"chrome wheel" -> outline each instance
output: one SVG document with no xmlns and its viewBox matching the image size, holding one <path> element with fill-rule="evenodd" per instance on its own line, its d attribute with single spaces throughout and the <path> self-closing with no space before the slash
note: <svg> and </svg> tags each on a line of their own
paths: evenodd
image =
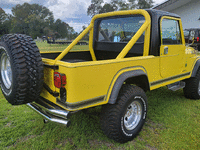
<svg viewBox="0 0 200 150">
<path fill-rule="evenodd" d="M 1 75 L 2 81 L 6 88 L 9 89 L 11 88 L 12 82 L 12 73 L 10 60 L 6 53 L 3 53 L 1 57 L 1 63 L 0 61 L 1 65 L 0 63 L 1 67 Z"/>
<path fill-rule="evenodd" d="M 133 130 L 139 123 L 141 119 L 142 113 L 142 107 L 140 103 L 137 101 L 135 101 L 131 103 L 127 108 L 124 118 L 124 125 L 127 130 Z"/>
<path fill-rule="evenodd" d="M 198 93 L 200 96 L 200 82 L 199 80 L 198 89 Z"/>
</svg>

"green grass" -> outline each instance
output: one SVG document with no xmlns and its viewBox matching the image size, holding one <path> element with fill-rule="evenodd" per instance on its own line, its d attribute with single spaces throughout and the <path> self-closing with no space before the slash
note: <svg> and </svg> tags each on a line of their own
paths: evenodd
<svg viewBox="0 0 200 150">
<path fill-rule="evenodd" d="M 63 125 L 50 122 L 46 124 L 43 123 L 43 117 L 39 115 L 25 105 L 17 106 L 12 106 L 8 103 L 0 92 L 0 149 L 8 149 L 27 150 L 31 149 L 38 150 L 52 150 L 79 149 L 83 150 L 88 149 L 128 149 L 132 150 L 134 149 L 139 150 L 148 149 L 152 150 L 157 149 L 193 149 L 195 150 L 200 149 L 200 100 L 191 100 L 184 98 L 182 89 L 176 92 L 170 91 L 165 87 L 164 87 L 147 93 L 148 101 L 148 111 L 147 120 L 141 132 L 134 140 L 124 144 L 117 143 L 112 140 L 107 138 L 100 129 L 99 120 L 99 111 L 101 107 L 90 109 L 90 113 L 86 114 L 81 111 L 72 115 L 70 119 L 72 123 L 68 129 Z M 50 50 L 61 50 L 56 47 L 64 48 L 68 45 L 49 45 L 45 43 L 37 43 L 37 44 L 41 51 L 45 47 Z M 77 49 L 84 49 L 84 46 L 77 46 Z"/>
<path fill-rule="evenodd" d="M 182 89 L 176 92 L 169 91 L 164 87 L 147 93 L 148 99 L 148 114 L 147 121 L 139 135 L 134 140 L 124 144 L 117 143 L 107 138 L 101 131 L 99 123 L 99 107 L 90 110 L 90 114 L 86 114 L 81 111 L 72 115 L 70 119 L 72 123 L 69 129 L 62 125 L 51 122 L 44 124 L 43 122 L 43 118 L 26 106 L 10 106 L 1 93 L 0 98 L 0 149 L 16 149 L 20 150 L 29 149 L 73 149 L 139 149 L 191 149 L 195 150 L 200 148 L 200 101 L 191 100 L 184 98 Z"/>
</svg>

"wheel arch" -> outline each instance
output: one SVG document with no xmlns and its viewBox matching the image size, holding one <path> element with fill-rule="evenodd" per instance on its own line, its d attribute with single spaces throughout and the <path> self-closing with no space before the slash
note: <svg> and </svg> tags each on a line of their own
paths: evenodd
<svg viewBox="0 0 200 150">
<path fill-rule="evenodd" d="M 110 94 L 107 95 L 109 105 L 110 104 L 115 104 L 120 90 L 122 86 L 124 83 L 125 82 L 129 84 L 134 84 L 140 87 L 145 91 L 151 90 L 150 89 L 150 87 L 148 77 L 145 71 L 142 70 L 144 69 L 136 69 L 138 70 L 133 70 L 124 72 L 122 73 L 118 73 L 118 76 L 116 80 L 113 81 L 115 81 L 113 86 L 111 86 L 109 90 L 111 91 Z"/>
<path fill-rule="evenodd" d="M 200 67 L 200 60 L 199 58 L 196 62 L 192 71 L 192 73 L 191 77 L 195 77 L 197 72 Z"/>
</svg>

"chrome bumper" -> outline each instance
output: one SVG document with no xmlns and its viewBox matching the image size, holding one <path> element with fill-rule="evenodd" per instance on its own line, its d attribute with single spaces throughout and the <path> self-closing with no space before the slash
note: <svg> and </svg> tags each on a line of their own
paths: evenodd
<svg viewBox="0 0 200 150">
<path fill-rule="evenodd" d="M 41 115 L 47 120 L 58 123 L 66 125 L 68 127 L 70 125 L 70 121 L 68 120 L 70 113 L 71 112 L 61 109 L 63 108 L 57 108 L 59 107 L 55 108 L 56 107 L 49 105 L 51 104 L 46 104 L 46 103 L 41 101 L 40 103 L 35 102 L 29 103 L 26 105 L 28 106 L 34 110 Z"/>
</svg>

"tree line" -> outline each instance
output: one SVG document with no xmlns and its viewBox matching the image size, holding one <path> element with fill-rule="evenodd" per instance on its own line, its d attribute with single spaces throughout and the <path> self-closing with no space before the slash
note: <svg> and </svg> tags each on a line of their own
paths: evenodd
<svg viewBox="0 0 200 150">
<path fill-rule="evenodd" d="M 67 38 L 71 39 L 75 38 L 78 34 L 78 33 L 74 31 L 73 27 L 69 26 L 70 25 L 64 22 L 60 19 L 54 20 L 54 17 L 52 12 L 47 8 L 38 4 L 33 4 L 25 3 L 21 5 L 19 4 L 12 8 L 12 15 L 8 14 L 6 14 L 4 10 L 0 7 L 0 36 L 4 35 L 2 34 L 15 33 L 26 34 L 32 36 L 35 40 L 35 38 L 44 36 L 60 38 L 64 38 L 69 37 Z"/>
</svg>

